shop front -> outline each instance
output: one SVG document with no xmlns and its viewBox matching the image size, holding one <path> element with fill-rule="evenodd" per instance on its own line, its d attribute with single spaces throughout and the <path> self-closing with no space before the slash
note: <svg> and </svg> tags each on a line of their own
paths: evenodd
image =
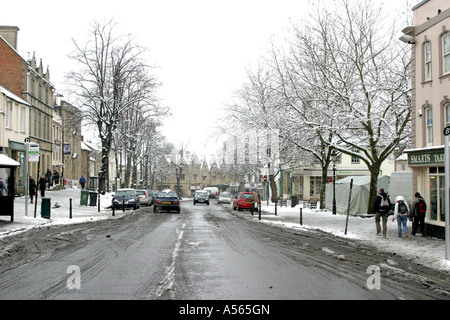
<svg viewBox="0 0 450 320">
<path fill-rule="evenodd" d="M 426 235 L 444 239 L 445 233 L 445 174 L 444 151 L 444 146 L 436 147 L 416 149 L 405 150 L 408 156 L 408 165 L 412 168 L 413 174 L 413 183 L 414 193 L 419 191 L 427 203 L 427 215 L 425 220 L 426 228 Z"/>
</svg>

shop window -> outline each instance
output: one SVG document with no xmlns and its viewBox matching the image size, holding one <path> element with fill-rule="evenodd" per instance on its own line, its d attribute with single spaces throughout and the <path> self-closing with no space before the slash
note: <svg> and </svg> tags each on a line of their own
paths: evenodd
<svg viewBox="0 0 450 320">
<path fill-rule="evenodd" d="M 311 198 L 318 198 L 320 195 L 321 181 L 321 177 L 310 177 L 310 194 Z"/>
<path fill-rule="evenodd" d="M 429 167 L 429 188 L 430 196 L 427 214 L 430 220 L 440 222 L 445 222 L 445 167 Z"/>
</svg>

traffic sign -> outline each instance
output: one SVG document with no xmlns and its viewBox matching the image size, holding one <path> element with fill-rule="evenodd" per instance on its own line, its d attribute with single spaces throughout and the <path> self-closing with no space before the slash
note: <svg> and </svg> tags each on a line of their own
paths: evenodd
<svg viewBox="0 0 450 320">
<path fill-rule="evenodd" d="M 446 136 L 450 135 L 450 126 L 448 126 L 444 128 L 443 134 Z"/>
</svg>

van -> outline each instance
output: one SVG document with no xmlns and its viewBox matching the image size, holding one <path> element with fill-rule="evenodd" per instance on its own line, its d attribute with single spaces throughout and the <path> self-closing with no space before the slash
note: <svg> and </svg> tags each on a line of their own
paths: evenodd
<svg viewBox="0 0 450 320">
<path fill-rule="evenodd" d="M 208 191 L 209 195 L 209 198 L 217 198 L 219 193 L 219 191 L 217 187 L 207 187 L 203 188 L 204 191 Z"/>
</svg>

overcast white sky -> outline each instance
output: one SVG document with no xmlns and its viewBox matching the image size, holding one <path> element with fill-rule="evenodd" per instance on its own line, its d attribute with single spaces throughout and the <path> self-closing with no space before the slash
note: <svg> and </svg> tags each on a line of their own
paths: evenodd
<svg viewBox="0 0 450 320">
<path fill-rule="evenodd" d="M 214 148 L 206 140 L 209 128 L 216 124 L 216 118 L 223 104 L 233 91 L 239 88 L 245 76 L 245 68 L 258 59 L 264 52 L 271 36 L 278 36 L 289 23 L 289 19 L 296 21 L 304 17 L 305 7 L 314 0 L 128 0 L 79 0 L 75 1 L 47 0 L 24 0 L 20 1 L 3 1 L 0 7 L 0 25 L 19 26 L 18 50 L 25 59 L 28 53 L 35 53 L 37 59 L 43 59 L 44 69 L 49 65 L 51 80 L 58 92 L 64 94 L 64 74 L 71 69 L 67 56 L 73 49 L 72 38 L 83 44 L 94 20 L 107 21 L 114 18 L 121 32 L 135 34 L 137 44 L 149 48 L 149 63 L 159 68 L 154 72 L 163 85 L 158 94 L 163 102 L 171 108 L 173 115 L 163 128 L 163 134 L 177 146 L 188 143 L 191 150 L 202 154 Z"/>
</svg>

